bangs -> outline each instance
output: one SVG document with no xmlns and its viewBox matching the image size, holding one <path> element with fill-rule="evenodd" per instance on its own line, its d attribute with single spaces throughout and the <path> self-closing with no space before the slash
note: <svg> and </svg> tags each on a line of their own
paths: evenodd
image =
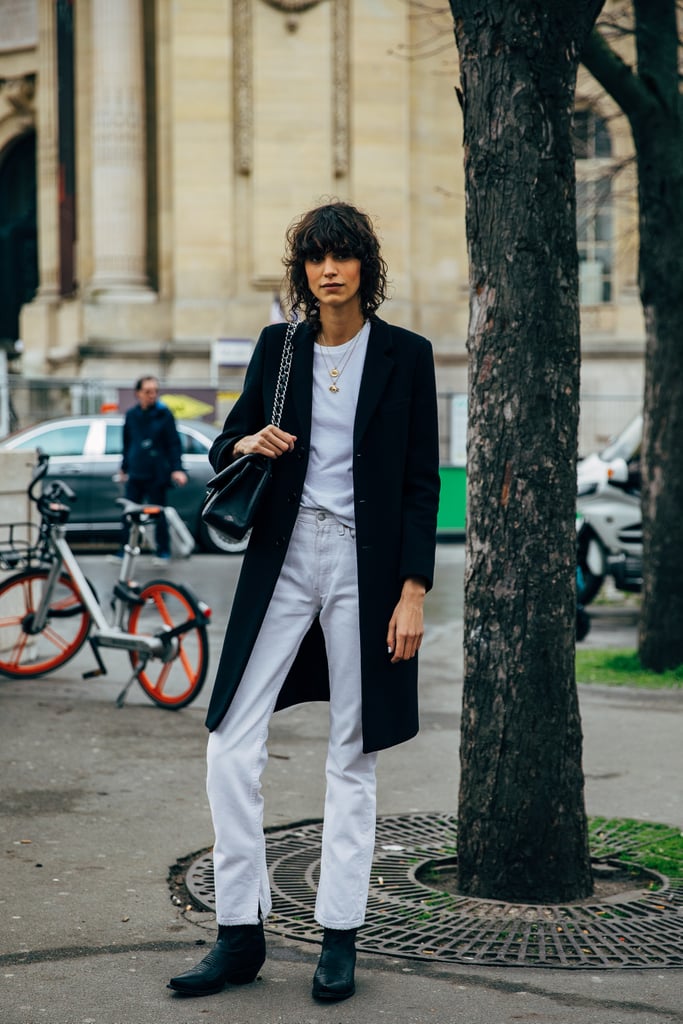
<svg viewBox="0 0 683 1024">
<path fill-rule="evenodd" d="M 322 258 L 328 253 L 332 253 L 341 258 L 362 258 L 366 248 L 355 226 L 344 222 L 345 220 L 337 211 L 321 210 L 312 223 L 304 227 L 297 240 L 298 255 L 305 260 Z"/>
</svg>

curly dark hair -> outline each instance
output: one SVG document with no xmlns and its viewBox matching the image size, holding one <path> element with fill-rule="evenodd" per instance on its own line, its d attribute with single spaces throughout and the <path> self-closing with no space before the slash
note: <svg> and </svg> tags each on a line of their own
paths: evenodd
<svg viewBox="0 0 683 1024">
<path fill-rule="evenodd" d="M 360 298 L 362 315 L 366 319 L 375 313 L 386 297 L 387 289 L 387 266 L 380 253 L 380 245 L 369 216 L 349 203 L 338 201 L 332 201 L 309 211 L 289 227 L 286 238 L 287 247 L 283 262 L 286 269 L 285 290 L 291 311 L 301 310 L 308 321 L 319 321 L 319 305 L 308 286 L 305 263 L 309 258 L 321 258 L 330 253 L 347 258 L 351 257 L 359 259 L 361 264 Z"/>
</svg>

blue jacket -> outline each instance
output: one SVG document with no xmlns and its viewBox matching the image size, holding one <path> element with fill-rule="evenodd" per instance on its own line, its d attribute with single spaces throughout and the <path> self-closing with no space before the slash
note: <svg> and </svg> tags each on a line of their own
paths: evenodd
<svg viewBox="0 0 683 1024">
<path fill-rule="evenodd" d="M 137 405 L 128 410 L 125 417 L 123 431 L 123 446 L 122 471 L 130 477 L 156 483 L 169 482 L 171 473 L 182 469 L 181 445 L 174 418 L 170 410 L 163 403 L 158 402 L 146 411 Z"/>
</svg>

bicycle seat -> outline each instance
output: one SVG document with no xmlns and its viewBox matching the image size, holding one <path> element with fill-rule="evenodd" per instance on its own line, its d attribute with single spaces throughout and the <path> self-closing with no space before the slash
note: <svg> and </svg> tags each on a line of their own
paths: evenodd
<svg viewBox="0 0 683 1024">
<path fill-rule="evenodd" d="M 139 522 L 147 517 L 151 518 L 159 516 L 163 511 L 163 507 L 158 505 L 148 504 L 139 504 L 124 498 L 117 498 L 117 503 L 123 507 L 124 515 L 132 521 Z"/>
</svg>

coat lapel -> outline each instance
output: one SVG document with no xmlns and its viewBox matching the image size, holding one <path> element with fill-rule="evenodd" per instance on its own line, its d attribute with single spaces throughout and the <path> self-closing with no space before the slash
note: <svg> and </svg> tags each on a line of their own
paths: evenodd
<svg viewBox="0 0 683 1024">
<path fill-rule="evenodd" d="M 354 446 L 359 443 L 381 398 L 394 365 L 393 342 L 391 330 L 388 324 L 378 318 L 372 318 L 371 327 L 357 405 L 354 427 Z"/>
</svg>

